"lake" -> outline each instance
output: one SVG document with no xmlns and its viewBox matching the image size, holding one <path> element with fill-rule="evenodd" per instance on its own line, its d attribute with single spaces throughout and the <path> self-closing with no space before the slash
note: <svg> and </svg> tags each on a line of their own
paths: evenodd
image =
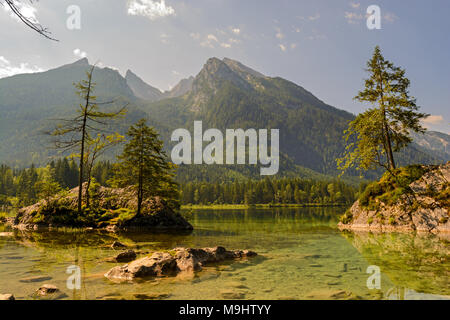
<svg viewBox="0 0 450 320">
<path fill-rule="evenodd" d="M 448 239 L 432 235 L 351 233 L 339 231 L 336 226 L 343 208 L 276 208 L 272 209 L 227 210 L 199 210 L 191 212 L 188 217 L 195 229 L 191 234 L 115 234 L 67 230 L 55 232 L 23 233 L 0 226 L 0 293 L 13 293 L 17 299 L 31 299 L 33 293 L 44 283 L 54 284 L 67 295 L 66 299 L 315 299 L 450 299 L 450 248 Z M 258 252 L 258 256 L 250 259 L 209 266 L 194 275 L 180 275 L 176 277 L 160 278 L 130 283 L 114 283 L 103 277 L 104 273 L 118 264 L 105 261 L 118 252 L 109 248 L 113 241 L 119 241 L 128 245 L 143 255 L 180 246 L 191 247 L 210 247 L 220 245 L 230 249 L 248 249 Z M 70 266 L 80 266 L 82 278 L 80 290 L 68 290 L 66 283 L 69 276 L 66 272 Z"/>
</svg>

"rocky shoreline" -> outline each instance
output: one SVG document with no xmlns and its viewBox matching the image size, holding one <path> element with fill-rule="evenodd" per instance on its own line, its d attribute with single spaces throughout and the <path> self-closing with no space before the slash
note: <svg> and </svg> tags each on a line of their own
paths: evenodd
<svg viewBox="0 0 450 320">
<path fill-rule="evenodd" d="M 112 282 L 119 283 L 124 281 L 145 280 L 158 277 L 164 277 L 175 276 L 181 273 L 193 274 L 196 272 L 201 271 L 203 266 L 237 260 L 251 258 L 257 256 L 257 253 L 247 250 L 236 250 L 228 251 L 224 247 L 218 246 L 217 247 L 200 249 L 192 248 L 174 248 L 173 250 L 156 252 L 136 260 L 137 253 L 130 249 L 120 252 L 114 257 L 107 259 L 110 262 L 122 262 L 131 261 L 123 266 L 116 266 L 103 275 Z M 33 292 L 29 295 L 34 299 L 45 300 L 58 300 L 68 298 L 67 294 L 54 285 L 46 283 L 41 285 Z M 155 296 L 147 294 L 135 294 L 135 298 L 146 300 L 163 299 L 167 297 L 163 295 Z M 22 279 L 21 282 L 30 283 L 46 281 L 53 279 L 50 277 L 33 277 Z M 15 300 L 15 296 L 9 293 L 7 294 L 0 294 L 0 300 Z M 115 241 L 111 247 L 112 249 L 119 248 L 126 250 L 127 246 Z M 235 296 L 228 296 L 229 299 Z"/>
<path fill-rule="evenodd" d="M 450 233 L 450 209 L 449 205 L 450 171 L 450 161 L 447 164 L 439 166 L 422 166 L 425 173 L 418 179 L 409 184 L 407 193 L 401 195 L 395 202 L 391 203 L 384 201 L 383 194 L 375 199 L 375 205 L 365 206 L 361 204 L 361 200 L 356 201 L 354 204 L 344 216 L 338 227 L 342 230 L 389 232 L 413 232 L 436 233 Z"/>
</svg>

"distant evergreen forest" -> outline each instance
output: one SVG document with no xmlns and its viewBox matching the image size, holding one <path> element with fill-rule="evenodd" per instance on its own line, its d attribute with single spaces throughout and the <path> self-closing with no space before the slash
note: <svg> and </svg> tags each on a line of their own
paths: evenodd
<svg viewBox="0 0 450 320">
<path fill-rule="evenodd" d="M 206 205 L 223 204 L 271 204 L 275 205 L 284 204 L 293 204 L 306 205 L 310 204 L 325 205 L 346 205 L 354 202 L 358 193 L 357 189 L 342 182 L 337 180 L 325 181 L 318 181 L 307 179 L 292 178 L 274 179 L 266 178 L 262 180 L 249 180 L 245 182 L 221 183 L 214 183 L 198 182 L 183 184 L 181 187 L 181 200 L 182 204 Z"/>
<path fill-rule="evenodd" d="M 351 204 L 356 198 L 360 190 L 365 189 L 362 184 L 359 189 L 335 179 L 325 180 L 319 180 L 296 178 L 267 178 L 263 179 L 257 179 L 237 180 L 233 182 L 194 182 L 180 181 L 180 196 L 181 204 L 205 205 L 216 204 L 318 204 L 322 205 L 339 204 Z M 5 165 L 0 165 L 0 208 L 9 206 L 18 207 L 27 206 L 40 201 L 40 181 L 44 180 L 50 174 L 53 180 L 63 189 L 70 189 L 76 187 L 78 183 L 78 166 L 75 161 L 65 158 L 50 162 L 47 167 L 39 168 L 34 166 L 24 169 L 14 169 Z M 105 161 L 100 161 L 93 167 L 93 177 L 97 183 L 103 186 L 110 186 L 109 182 L 114 176 L 115 164 Z"/>
</svg>

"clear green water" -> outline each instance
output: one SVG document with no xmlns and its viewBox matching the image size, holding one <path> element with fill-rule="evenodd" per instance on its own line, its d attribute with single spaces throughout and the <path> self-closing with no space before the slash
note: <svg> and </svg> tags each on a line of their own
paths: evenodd
<svg viewBox="0 0 450 320">
<path fill-rule="evenodd" d="M 30 299 L 34 291 L 44 283 L 54 284 L 67 294 L 67 299 L 140 299 L 144 298 L 178 299 L 222 299 L 226 298 L 259 299 L 431 299 L 450 298 L 450 253 L 448 240 L 433 236 L 420 236 L 408 234 L 392 234 L 386 235 L 343 233 L 336 228 L 337 219 L 343 209 L 329 208 L 297 209 L 259 209 L 231 211 L 195 211 L 189 219 L 196 229 L 190 234 L 179 235 L 131 234 L 120 234 L 67 232 L 25 233 L 10 230 L 0 226 L 0 293 L 12 293 L 19 299 Z M 106 262 L 105 259 L 114 255 L 114 251 L 108 247 L 115 240 L 125 243 L 143 254 L 179 246 L 194 247 L 208 247 L 220 245 L 230 249 L 250 249 L 259 253 L 258 257 L 245 261 L 236 261 L 216 266 L 210 266 L 195 275 L 182 275 L 132 283 L 114 283 L 103 277 L 104 273 L 118 264 Z M 68 290 L 66 284 L 67 277 L 66 270 L 71 265 L 78 265 L 82 272 L 82 290 Z M 365 272 L 369 265 L 377 265 L 381 271 L 381 289 L 368 289 L 366 283 L 370 275 Z M 27 283 L 24 279 L 43 275 L 47 280 Z"/>
</svg>

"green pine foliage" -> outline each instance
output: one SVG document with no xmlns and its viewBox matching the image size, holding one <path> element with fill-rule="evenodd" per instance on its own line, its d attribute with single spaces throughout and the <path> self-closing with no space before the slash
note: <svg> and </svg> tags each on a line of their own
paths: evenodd
<svg viewBox="0 0 450 320">
<path fill-rule="evenodd" d="M 163 150 L 163 143 L 159 138 L 159 134 L 152 128 L 147 126 L 145 119 L 141 119 L 136 125 L 130 127 L 127 134 L 129 139 L 124 148 L 123 152 L 118 158 L 120 162 L 116 165 L 115 175 L 113 179 L 114 184 L 120 187 L 127 187 L 132 186 L 136 189 L 138 208 L 136 213 L 140 216 L 142 203 L 146 198 L 158 196 L 168 200 L 169 204 L 176 208 L 178 207 L 178 187 L 174 180 L 174 172 L 175 166 L 167 160 L 167 156 Z"/>
<path fill-rule="evenodd" d="M 337 180 L 325 181 L 318 181 L 306 179 L 291 178 L 277 179 L 266 178 L 262 180 L 248 180 L 242 182 L 238 181 L 230 183 L 218 183 L 196 182 L 186 183 L 181 186 L 181 200 L 183 205 L 209 205 L 232 204 L 244 204 L 248 205 L 257 204 L 267 204 L 274 205 L 289 204 L 308 205 L 312 204 L 319 205 L 348 205 L 354 202 L 358 193 L 357 189 L 342 182 Z"/>
<path fill-rule="evenodd" d="M 337 160 L 338 166 L 342 171 L 354 167 L 358 170 L 368 170 L 382 168 L 389 171 L 393 174 L 398 162 L 394 158 L 394 154 L 412 143 L 410 132 L 424 133 L 425 129 L 421 125 L 420 121 L 425 118 L 426 114 L 418 112 L 419 108 L 416 104 L 416 99 L 409 94 L 410 81 L 405 75 L 405 70 L 398 67 L 384 58 L 378 45 L 367 65 L 367 71 L 370 76 L 365 82 L 365 87 L 354 99 L 358 101 L 371 104 L 371 108 L 360 114 L 354 120 L 349 123 L 345 138 L 347 142 L 346 152 L 342 158 Z"/>
</svg>

